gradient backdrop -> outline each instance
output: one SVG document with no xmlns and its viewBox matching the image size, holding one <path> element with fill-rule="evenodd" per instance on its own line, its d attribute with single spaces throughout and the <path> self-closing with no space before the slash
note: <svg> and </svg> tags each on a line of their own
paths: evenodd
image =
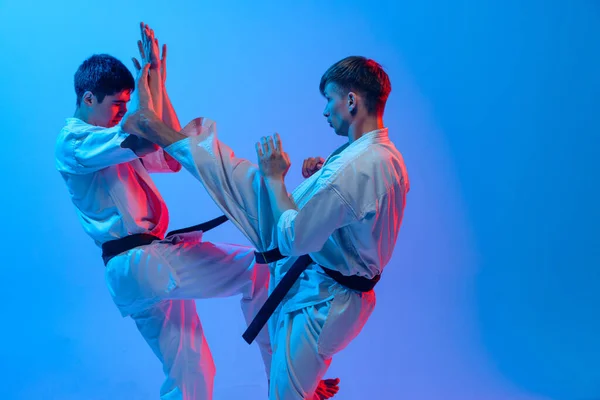
<svg viewBox="0 0 600 400">
<path fill-rule="evenodd" d="M 262 135 L 280 132 L 293 164 L 287 179 L 291 188 L 301 182 L 301 161 L 308 156 L 325 156 L 343 142 L 327 127 L 317 83 L 325 69 L 343 57 L 356 54 L 372 57 L 384 65 L 394 85 L 384 117 L 392 138 L 405 157 L 412 185 L 396 253 L 377 289 L 379 305 L 361 335 L 334 360 L 328 376 L 342 378 L 339 399 L 484 400 L 588 400 L 600 398 L 600 267 L 598 178 L 600 66 L 600 1 L 338 1 L 264 2 L 199 1 L 63 1 L 0 0 L 0 81 L 2 107 L 1 208 L 4 236 L 1 245 L 0 398 L 14 400 L 155 400 L 163 378 L 161 367 L 129 319 L 121 319 L 105 288 L 100 252 L 79 225 L 65 187 L 53 164 L 54 141 L 63 123 L 74 111 L 73 75 L 80 62 L 93 53 L 108 52 L 130 65 L 143 19 L 169 47 L 167 87 L 183 125 L 200 114 L 217 120 L 221 138 L 241 156 L 255 160 L 254 142 Z M 215 399 L 266 399 L 266 383 L 258 351 L 241 340 L 244 325 L 237 298 L 198 301 L 198 309 L 217 364 Z M 171 210 L 171 229 L 195 224 L 219 215 L 216 206 L 187 172 L 154 176 Z M 247 243 L 230 223 L 207 235 L 207 240 Z"/>
</svg>

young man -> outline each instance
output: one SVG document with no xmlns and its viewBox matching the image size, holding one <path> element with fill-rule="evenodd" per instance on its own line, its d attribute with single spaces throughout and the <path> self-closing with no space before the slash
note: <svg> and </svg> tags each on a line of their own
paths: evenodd
<svg viewBox="0 0 600 400">
<path fill-rule="evenodd" d="M 182 167 L 151 142 L 129 134 L 121 123 L 134 87 L 134 78 L 127 68 L 111 55 L 93 55 L 83 62 L 75 74 L 75 89 L 78 101 L 75 115 L 67 120 L 56 142 L 56 167 L 64 179 L 84 230 L 102 249 L 106 268 L 105 277 L 110 294 L 122 315 L 131 317 L 142 335 L 163 365 L 166 378 L 160 392 L 161 399 L 211 400 L 215 370 L 213 360 L 197 313 L 194 299 L 242 295 L 241 305 L 246 320 L 250 321 L 267 297 L 268 266 L 254 264 L 254 250 L 246 247 L 202 242 L 202 232 L 177 233 L 165 237 L 169 221 L 168 210 L 160 194 L 149 176 L 148 172 L 176 172 Z M 164 88 L 165 49 L 163 46 L 163 61 L 159 59 L 158 44 L 147 26 L 142 25 L 142 38 L 146 64 L 140 75 L 147 85 L 148 73 L 155 103 L 150 104 L 147 97 L 144 104 L 163 115 L 163 120 L 176 130 L 181 129 Z M 259 344 L 268 375 L 271 352 L 268 333 L 265 328 Z M 145 96 L 137 90 L 133 97 Z M 140 99 L 131 101 L 136 108 Z"/>
<path fill-rule="evenodd" d="M 290 165 L 277 135 L 275 141 L 264 137 L 257 146 L 260 169 L 248 161 L 236 158 L 231 149 L 217 139 L 215 123 L 204 119 L 194 120 L 180 133 L 168 128 L 147 109 L 143 108 L 127 117 L 126 124 L 134 133 L 159 145 L 201 181 L 213 199 L 261 252 L 268 261 L 272 260 L 269 307 L 259 313 L 263 319 L 276 310 L 269 322 L 273 354 L 271 373 L 270 399 L 304 399 L 310 397 L 330 364 L 332 356 L 344 348 L 361 330 L 375 306 L 374 286 L 391 257 L 402 221 L 409 180 L 402 157 L 390 140 L 383 122 L 384 109 L 391 87 L 388 76 L 375 61 L 361 57 L 349 57 L 331 66 L 321 79 L 320 90 L 328 102 L 323 113 L 334 132 L 349 139 L 322 164 L 314 160 L 305 162 L 305 175 L 316 172 L 293 192 L 290 199 L 283 180 Z M 250 342 L 262 325 L 259 320 L 244 337 Z M 276 247 L 282 255 L 273 258 Z M 197 136 L 187 137 L 193 131 Z"/>
</svg>

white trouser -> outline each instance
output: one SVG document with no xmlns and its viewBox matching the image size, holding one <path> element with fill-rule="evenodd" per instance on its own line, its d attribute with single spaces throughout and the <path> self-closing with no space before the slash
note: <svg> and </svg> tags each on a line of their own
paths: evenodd
<svg viewBox="0 0 600 400">
<path fill-rule="evenodd" d="M 139 331 L 162 363 L 166 379 L 161 389 L 161 400 L 212 400 L 215 369 L 211 353 L 206 341 L 196 309 L 194 299 L 225 297 L 242 294 L 241 305 L 246 322 L 250 322 L 268 295 L 268 266 L 254 263 L 253 249 L 242 246 L 201 242 L 202 232 L 194 232 L 169 237 L 128 251 L 111 259 L 107 265 L 105 274 L 107 285 L 115 303 L 124 317 L 130 315 L 135 322 Z M 270 372 L 271 348 L 267 329 L 263 329 L 257 339 L 268 377 Z"/>
<path fill-rule="evenodd" d="M 312 399 L 313 393 L 330 364 L 332 355 L 344 348 L 359 333 L 375 306 L 375 295 L 373 291 L 362 294 L 337 285 L 333 298 L 330 293 L 324 294 L 323 302 L 290 312 L 281 312 L 281 306 L 269 322 L 271 341 L 273 345 L 273 355 L 270 378 L 270 400 Z M 201 182 L 212 198 L 228 217 L 261 252 L 274 246 L 275 226 L 264 182 L 256 165 L 246 160 L 235 157 L 234 152 L 217 138 L 216 125 L 208 119 L 196 119 L 184 128 L 189 138 L 166 149 L 168 153 L 178 161 Z M 307 277 L 306 272 L 301 279 Z"/>
<path fill-rule="evenodd" d="M 277 311 L 269 322 L 273 352 L 270 378 L 270 400 L 296 400 L 313 399 L 314 392 L 319 382 L 324 376 L 331 363 L 333 355 L 344 349 L 361 331 L 372 312 L 376 303 L 374 291 L 359 293 L 337 285 L 333 298 L 319 303 L 288 312 Z"/>
</svg>

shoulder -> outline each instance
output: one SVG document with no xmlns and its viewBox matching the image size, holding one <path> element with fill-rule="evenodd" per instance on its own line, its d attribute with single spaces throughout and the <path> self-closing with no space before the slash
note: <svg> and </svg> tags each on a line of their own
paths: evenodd
<svg viewBox="0 0 600 400">
<path fill-rule="evenodd" d="M 394 179 L 395 175 L 401 179 L 405 174 L 405 170 L 404 161 L 402 155 L 397 151 L 393 145 L 372 144 L 357 151 L 346 154 L 341 154 L 330 161 L 323 167 L 323 171 L 319 179 L 323 185 L 334 185 L 337 183 L 355 183 L 363 182 L 375 179 L 384 179 L 390 184 L 394 184 Z"/>
<path fill-rule="evenodd" d="M 65 147 L 71 147 L 72 145 L 71 140 L 75 134 L 76 135 L 79 130 L 78 125 L 78 119 L 74 118 L 66 118 L 64 124 L 60 130 L 56 139 L 55 148 L 57 157 L 59 153 Z"/>
</svg>

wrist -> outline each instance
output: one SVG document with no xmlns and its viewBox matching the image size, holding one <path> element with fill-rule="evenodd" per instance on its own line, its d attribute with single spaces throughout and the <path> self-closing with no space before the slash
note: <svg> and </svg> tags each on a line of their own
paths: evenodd
<svg viewBox="0 0 600 400">
<path fill-rule="evenodd" d="M 273 186 L 279 186 L 284 185 L 284 175 L 275 174 L 273 175 L 265 175 L 265 182 L 270 185 Z"/>
<path fill-rule="evenodd" d="M 143 129 L 147 137 L 148 137 L 155 143 L 164 148 L 174 143 L 186 138 L 186 136 L 170 128 L 152 113 L 146 120 Z"/>
</svg>

